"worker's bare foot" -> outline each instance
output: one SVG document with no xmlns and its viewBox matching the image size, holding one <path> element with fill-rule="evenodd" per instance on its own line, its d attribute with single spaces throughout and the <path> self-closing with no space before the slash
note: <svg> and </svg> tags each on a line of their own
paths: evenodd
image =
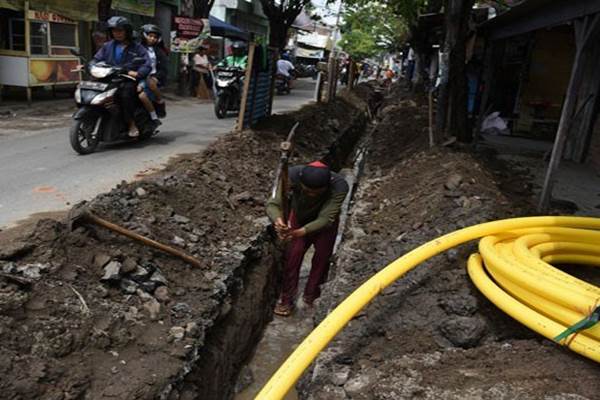
<svg viewBox="0 0 600 400">
<path fill-rule="evenodd" d="M 290 304 L 277 303 L 277 304 L 274 310 L 274 314 L 285 317 L 287 317 L 291 315 L 293 311 L 293 306 Z"/>
</svg>

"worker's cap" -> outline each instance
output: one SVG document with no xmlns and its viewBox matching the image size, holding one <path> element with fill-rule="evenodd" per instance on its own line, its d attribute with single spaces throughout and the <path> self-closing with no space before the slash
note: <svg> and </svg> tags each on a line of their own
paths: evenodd
<svg viewBox="0 0 600 400">
<path fill-rule="evenodd" d="M 309 188 L 314 189 L 326 188 L 330 184 L 331 174 L 329 167 L 325 164 L 319 161 L 315 161 L 303 167 L 300 173 L 300 180 L 303 185 Z"/>
</svg>

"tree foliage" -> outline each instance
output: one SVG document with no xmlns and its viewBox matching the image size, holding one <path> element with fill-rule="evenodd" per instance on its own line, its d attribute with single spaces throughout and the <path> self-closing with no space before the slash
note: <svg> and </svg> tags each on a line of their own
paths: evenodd
<svg viewBox="0 0 600 400">
<path fill-rule="evenodd" d="M 260 0 L 263 10 L 269 21 L 270 29 L 270 33 L 269 44 L 280 49 L 285 47 L 289 29 L 302 10 L 309 4 L 311 0 Z"/>
<path fill-rule="evenodd" d="M 361 59 L 372 57 L 385 52 L 392 52 L 397 50 L 405 40 L 408 30 L 406 23 L 393 12 L 387 4 L 379 2 L 370 1 L 347 6 L 344 12 L 343 17 L 341 47 L 354 58 Z"/>
</svg>

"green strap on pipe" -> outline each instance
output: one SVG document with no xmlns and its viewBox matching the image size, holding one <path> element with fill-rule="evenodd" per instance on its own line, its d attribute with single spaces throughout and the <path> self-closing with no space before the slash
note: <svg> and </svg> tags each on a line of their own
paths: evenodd
<svg viewBox="0 0 600 400">
<path fill-rule="evenodd" d="M 559 342 L 571 335 L 571 334 L 579 332 L 590 328 L 597 324 L 600 320 L 600 305 L 588 316 L 575 324 L 571 326 L 554 338 L 554 341 Z"/>
</svg>

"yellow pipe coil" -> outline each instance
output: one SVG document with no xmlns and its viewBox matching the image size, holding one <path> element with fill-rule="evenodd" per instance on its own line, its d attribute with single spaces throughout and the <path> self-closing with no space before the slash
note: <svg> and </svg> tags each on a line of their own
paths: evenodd
<svg viewBox="0 0 600 400">
<path fill-rule="evenodd" d="M 600 304 L 600 288 L 576 278 L 553 267 L 550 263 L 564 263 L 600 266 L 600 218 L 572 217 L 528 217 L 495 221 L 469 227 L 444 235 L 413 250 L 394 261 L 369 279 L 345 299 L 309 334 L 272 377 L 257 396 L 257 400 L 269 400 L 282 399 L 321 351 L 350 320 L 384 289 L 420 263 L 444 251 L 466 242 L 480 238 L 479 253 L 471 255 L 468 262 L 468 273 L 474 283 L 482 293 L 498 307 L 518 321 L 549 339 L 553 339 L 568 327 L 588 316 L 591 311 Z M 567 338 L 569 349 L 600 363 L 600 325 L 596 326 Z"/>
</svg>

